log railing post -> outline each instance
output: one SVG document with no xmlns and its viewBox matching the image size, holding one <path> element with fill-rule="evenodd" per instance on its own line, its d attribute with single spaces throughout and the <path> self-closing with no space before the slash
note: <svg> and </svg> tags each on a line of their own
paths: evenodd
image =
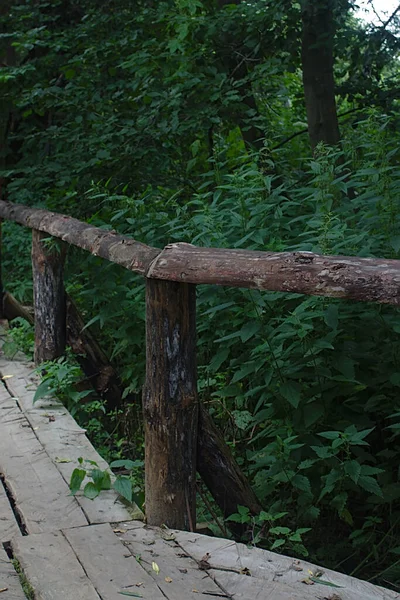
<svg viewBox="0 0 400 600">
<path fill-rule="evenodd" d="M 44 239 L 49 238 L 48 234 L 32 229 L 32 257 L 35 327 L 35 364 L 37 365 L 45 361 L 54 359 L 64 354 L 66 342 L 66 304 L 63 277 L 63 269 L 65 257 L 65 250 L 61 245 L 49 247 Z M 60 244 L 55 239 L 54 244 Z"/>
<path fill-rule="evenodd" d="M 146 283 L 146 380 L 143 397 L 143 408 L 145 428 L 145 482 L 147 522 L 151 525 L 164 525 L 181 530 L 194 530 L 196 521 L 196 458 L 198 415 L 196 363 L 195 285 L 148 279 Z"/>
<path fill-rule="evenodd" d="M 2 234 L 2 219 L 0 219 L 0 318 L 4 318 L 4 307 L 3 305 L 4 291 L 2 275 L 2 241 L 3 243 Z"/>
</svg>

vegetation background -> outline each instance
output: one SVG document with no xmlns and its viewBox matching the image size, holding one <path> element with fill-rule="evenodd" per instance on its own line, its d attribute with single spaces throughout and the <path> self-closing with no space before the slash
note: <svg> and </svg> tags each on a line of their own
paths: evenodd
<svg viewBox="0 0 400 600">
<path fill-rule="evenodd" d="M 198 245 L 265 250 L 311 250 L 318 253 L 400 258 L 400 207 L 399 88 L 400 6 L 370 25 L 354 17 L 355 2 L 344 0 L 177 0 L 129 2 L 125 0 L 3 0 L 0 9 L 0 194 L 3 199 L 67 213 L 104 228 L 111 228 L 159 248 L 178 239 Z M 254 519 L 241 507 L 232 518 L 249 524 L 253 541 L 400 590 L 400 322 L 397 308 L 288 294 L 200 286 L 198 290 L 198 353 L 200 394 L 253 485 L 266 512 Z M 48 385 L 59 391 L 108 457 L 142 459 L 139 399 L 144 375 L 144 284 L 131 273 L 69 248 L 67 274 L 68 289 L 103 344 L 136 403 L 127 403 L 118 414 L 105 415 L 102 399 L 87 401 L 87 392 L 70 387 L 81 375 L 68 358 L 48 366 Z M 32 303 L 29 232 L 7 222 L 3 258 L 8 289 L 23 302 Z M 20 324 L 13 337 L 29 346 L 28 326 Z"/>
</svg>

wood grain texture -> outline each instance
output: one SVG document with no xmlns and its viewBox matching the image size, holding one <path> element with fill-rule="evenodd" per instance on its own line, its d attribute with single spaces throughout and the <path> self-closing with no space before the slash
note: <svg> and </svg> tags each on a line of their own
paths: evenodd
<svg viewBox="0 0 400 600">
<path fill-rule="evenodd" d="M 25 226 L 48 234 L 88 251 L 95 256 L 99 256 L 121 266 L 138 273 L 144 274 L 151 263 L 161 250 L 147 246 L 128 237 L 119 235 L 114 231 L 106 230 L 94 227 L 69 216 L 44 210 L 32 208 L 0 200 L 0 217 L 13 221 Z"/>
<path fill-rule="evenodd" d="M 13 537 L 19 535 L 20 531 L 5 491 L 1 481 L 0 482 L 0 548 L 2 543 L 7 542 Z"/>
<path fill-rule="evenodd" d="M 43 362 L 56 359 L 65 353 L 66 339 L 66 304 L 63 277 L 63 270 L 65 255 L 65 248 L 47 248 L 45 240 L 48 236 L 43 232 L 32 230 L 32 268 L 35 323 L 35 364 L 38 365 Z M 58 246 L 58 240 L 54 240 Z"/>
<path fill-rule="evenodd" d="M 196 465 L 198 413 L 196 365 L 195 289 L 192 285 L 148 280 L 146 286 L 146 378 L 143 396 L 143 411 L 145 427 L 145 485 L 147 522 L 151 525 L 167 525 L 182 529 L 193 530 L 196 522 Z"/>
<path fill-rule="evenodd" d="M 223 591 L 205 571 L 200 570 L 196 561 L 184 552 L 169 532 L 163 529 L 146 526 L 137 529 L 134 523 L 128 523 L 121 529 L 116 529 L 116 534 L 123 543 L 125 547 L 129 549 L 133 556 L 140 555 L 142 564 L 168 599 L 188 599 L 198 600 L 200 594 L 206 594 L 208 598 L 220 598 Z M 151 567 L 153 560 L 159 566 L 158 575 Z"/>
<path fill-rule="evenodd" d="M 314 295 L 400 305 L 400 261 L 383 259 L 337 256 L 323 256 L 308 252 L 261 252 L 215 248 L 202 248 L 184 243 L 174 243 L 166 247 L 155 260 L 146 275 L 153 278 L 199 284 L 211 284 Z"/>
<path fill-rule="evenodd" d="M 47 531 L 52 531 L 61 527 L 73 527 L 87 524 L 87 520 L 76 499 L 70 496 L 68 486 L 38 440 L 29 423 L 19 408 L 15 400 L 11 399 L 7 391 L 2 387 L 0 391 L 0 471 L 3 475 L 16 503 L 16 508 L 22 517 L 28 533 L 37 533 Z"/>
<path fill-rule="evenodd" d="M 0 544 L 0 598 L 3 600 L 26 600 L 26 597 L 24 593 L 17 574 L 6 553 Z"/>
<path fill-rule="evenodd" d="M 257 548 L 250 548 L 242 544 L 227 540 L 206 537 L 188 532 L 181 532 L 175 531 L 175 536 L 178 543 L 187 553 L 198 561 L 208 552 L 210 555 L 209 562 L 212 568 L 211 572 L 218 584 L 226 585 L 225 574 L 227 569 L 242 577 L 249 577 L 241 574 L 241 569 L 248 569 L 252 578 L 256 578 L 267 590 L 270 583 L 286 584 L 298 594 L 292 597 L 305 599 L 316 597 L 311 595 L 316 590 L 323 598 L 323 592 L 335 590 L 342 600 L 400 600 L 400 594 L 337 572 L 314 565 L 306 561 L 298 561 L 290 557 Z M 319 584 L 307 585 L 302 582 L 309 576 L 309 571 L 322 573 L 321 579 L 340 586 L 340 588 L 330 588 Z M 280 598 L 279 593 L 275 598 Z"/>
<path fill-rule="evenodd" d="M 35 600 L 106 600 L 105 598 L 101 599 L 78 560 L 72 548 L 61 532 L 54 532 L 26 536 L 12 541 L 12 546 L 15 557 L 19 560 L 24 573 L 35 591 Z"/>
<path fill-rule="evenodd" d="M 120 591 L 129 591 L 139 593 L 145 600 L 166 600 L 155 581 L 124 546 L 114 533 L 110 525 L 105 524 L 73 529 L 64 532 L 85 571 L 103 600 L 121 600 Z"/>
<path fill-rule="evenodd" d="M 42 399 L 33 405 L 33 400 L 39 378 L 33 373 L 33 365 L 25 361 L 8 361 L 0 358 L 0 375 L 8 375 L 7 386 L 12 396 L 17 397 L 19 406 L 35 432 L 36 436 L 68 486 L 72 472 L 78 465 L 78 457 L 95 461 L 102 470 L 108 469 L 108 464 L 98 453 L 85 435 L 85 430 L 80 427 L 60 402 L 53 399 L 48 400 Z M 99 523 L 125 521 L 135 518 L 142 519 L 143 515 L 138 507 L 129 510 L 119 501 L 116 493 L 112 490 L 104 491 L 94 500 L 87 499 L 81 493 L 74 497 L 83 510 L 89 523 Z"/>
</svg>

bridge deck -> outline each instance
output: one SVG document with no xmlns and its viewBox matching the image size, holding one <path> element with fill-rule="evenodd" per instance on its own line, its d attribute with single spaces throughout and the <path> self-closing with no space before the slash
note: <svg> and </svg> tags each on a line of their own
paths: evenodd
<svg viewBox="0 0 400 600">
<path fill-rule="evenodd" d="M 24 359 L 10 361 L 0 355 L 0 476 L 0 600 L 22 600 L 25 596 L 12 559 L 19 562 L 32 597 L 38 600 L 118 600 L 122 595 L 151 600 L 189 600 L 230 598 L 236 600 L 400 600 L 399 594 L 344 575 L 284 556 L 239 544 L 227 539 L 213 538 L 198 534 L 149 527 L 139 520 L 141 511 L 130 511 L 118 501 L 113 491 L 102 492 L 93 502 L 81 495 L 69 496 L 68 481 L 79 457 L 96 461 L 102 470 L 107 467 L 82 430 L 61 404 L 55 401 L 32 402 L 37 383 L 32 373 L 33 366 Z M 310 582 L 310 572 L 317 576 L 322 583 Z"/>
</svg>

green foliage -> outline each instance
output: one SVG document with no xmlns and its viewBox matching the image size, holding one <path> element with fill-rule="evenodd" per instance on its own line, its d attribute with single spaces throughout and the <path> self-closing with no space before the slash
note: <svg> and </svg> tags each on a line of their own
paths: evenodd
<svg viewBox="0 0 400 600">
<path fill-rule="evenodd" d="M 144 504 L 143 481 L 137 470 L 143 468 L 143 461 L 118 460 L 111 463 L 110 468 L 119 468 L 123 467 L 130 472 L 129 476 L 119 474 L 116 478 L 112 478 L 110 471 L 100 469 L 95 461 L 84 459 L 81 456 L 78 460 L 80 467 L 74 469 L 71 475 L 69 487 L 73 496 L 77 493 L 86 479 L 91 480 L 86 482 L 83 488 L 83 493 L 85 497 L 93 500 L 104 490 L 114 489 L 119 496 L 131 504 L 134 503 L 140 507 Z M 139 480 L 142 485 L 142 489 L 138 484 Z"/>
<path fill-rule="evenodd" d="M 12 358 L 20 351 L 33 360 L 34 348 L 34 329 L 25 319 L 18 317 L 13 320 L 7 333 L 7 337 L 2 349 L 7 358 Z"/>
</svg>

